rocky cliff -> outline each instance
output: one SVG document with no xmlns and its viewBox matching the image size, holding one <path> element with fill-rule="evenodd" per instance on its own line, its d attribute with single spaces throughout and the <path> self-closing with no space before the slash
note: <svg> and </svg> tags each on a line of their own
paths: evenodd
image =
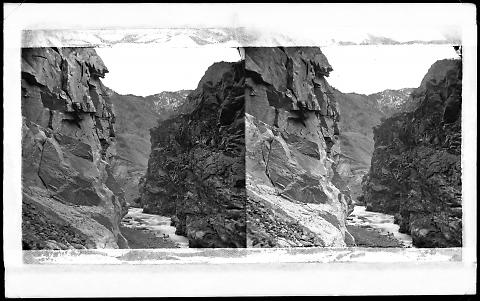
<svg viewBox="0 0 480 301">
<path fill-rule="evenodd" d="M 207 70 L 196 90 L 191 93 L 184 104 L 178 108 L 181 114 L 173 118 L 160 122 L 158 126 L 151 130 L 151 152 L 145 177 L 140 184 L 141 202 L 145 212 L 173 217 L 178 234 L 188 237 L 190 247 L 246 247 L 245 192 L 245 143 L 244 110 L 244 62 L 232 63 L 220 62 L 213 65 Z"/>
<path fill-rule="evenodd" d="M 245 48 L 246 84 L 246 124 L 247 218 L 248 247 L 275 247 L 308 246 L 342 247 L 353 242 L 353 237 L 346 231 L 345 222 L 350 206 L 349 194 L 342 189 L 344 184 L 336 171 L 338 155 L 339 116 L 332 90 L 325 78 L 332 69 L 326 58 L 318 48 L 299 47 L 289 48 Z"/>
<path fill-rule="evenodd" d="M 413 101 L 417 105 L 413 111 L 396 115 L 386 120 L 379 126 L 374 129 L 375 148 L 369 173 L 364 182 L 364 198 L 368 210 L 384 212 L 394 214 L 402 232 L 411 234 L 416 247 L 457 247 L 462 245 L 461 166 L 461 110 L 462 68 L 460 60 L 443 60 L 435 63 L 430 69 L 418 89 L 412 92 Z"/>
<path fill-rule="evenodd" d="M 188 94 L 189 90 L 184 90 L 173 92 L 164 92 L 146 97 L 131 95 L 120 95 L 112 90 L 108 89 L 109 98 L 113 105 L 116 118 L 115 128 L 117 143 L 116 142 L 117 152 L 112 163 L 112 169 L 115 177 L 124 190 L 127 203 L 137 206 L 136 201 L 140 198 L 138 187 L 140 178 L 144 176 L 146 171 L 151 148 L 150 139 L 150 129 L 156 126 L 160 122 L 171 117 L 173 115 L 177 114 L 177 110 L 184 102 Z"/>
<path fill-rule="evenodd" d="M 100 80 L 108 71 L 93 49 L 85 48 L 26 48 L 22 50 L 21 76 L 22 114 L 23 118 L 22 131 L 22 234 L 23 249 L 108 248 L 126 247 L 126 243 L 118 228 L 119 222 L 126 210 L 123 191 L 114 178 L 109 163 L 115 152 L 114 143 L 115 132 L 113 125 L 115 118 L 105 88 Z"/>
</svg>

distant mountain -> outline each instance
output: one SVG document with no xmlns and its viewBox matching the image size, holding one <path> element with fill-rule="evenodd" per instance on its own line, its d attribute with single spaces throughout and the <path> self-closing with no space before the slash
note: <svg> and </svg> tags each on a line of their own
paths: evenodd
<svg viewBox="0 0 480 301">
<path fill-rule="evenodd" d="M 342 93 L 334 88 L 334 97 L 337 103 L 337 109 L 340 114 L 340 121 L 338 124 L 340 133 L 339 137 L 340 143 L 340 158 L 338 159 L 337 170 L 338 173 L 346 183 L 353 201 L 355 201 L 362 194 L 361 189 L 361 178 L 368 172 L 373 151 L 373 127 L 379 124 L 381 119 L 385 117 L 385 113 L 380 110 L 376 100 L 365 95 L 353 93 Z"/>
<path fill-rule="evenodd" d="M 176 112 L 179 107 L 184 103 L 186 98 L 193 90 L 180 90 L 174 92 L 166 91 L 146 97 L 145 100 L 153 105 L 153 107 L 156 113 L 162 115 L 166 113 L 169 114 Z"/>
<path fill-rule="evenodd" d="M 183 104 L 191 90 L 183 90 L 172 92 L 163 92 L 145 97 L 132 95 L 121 95 L 108 88 L 107 92 L 113 104 L 116 117 L 115 129 L 117 134 L 117 154 L 113 164 L 114 175 L 124 188 L 127 201 L 131 204 L 134 199 L 138 197 L 138 182 L 140 177 L 144 175 L 146 170 L 151 147 L 150 140 L 150 129 L 156 126 L 158 122 L 165 120 L 176 113 L 179 106 Z"/>
<path fill-rule="evenodd" d="M 361 187 L 361 182 L 364 175 L 368 172 L 374 149 L 373 128 L 381 123 L 381 121 L 397 113 L 403 112 L 412 106 L 412 99 L 410 95 L 414 89 L 407 88 L 397 90 L 387 90 L 370 95 L 366 95 L 354 93 L 342 93 L 334 88 L 334 96 L 337 102 L 337 108 L 340 114 L 340 122 L 338 123 L 340 132 L 339 136 L 341 152 L 337 168 L 337 172 L 341 175 L 350 191 L 351 196 L 354 201 L 362 194 Z"/>
<path fill-rule="evenodd" d="M 380 119 L 386 116 L 378 102 L 378 100 L 372 97 L 366 95 L 354 93 L 343 93 L 335 89 L 334 90 L 334 95 L 339 106 L 340 116 L 339 129 L 343 132 L 356 132 L 366 136 L 373 137 L 372 127 L 380 123 Z"/>
<path fill-rule="evenodd" d="M 368 97 L 376 101 L 379 106 L 379 110 L 383 112 L 386 116 L 391 116 L 397 113 L 407 111 L 405 110 L 410 110 L 409 102 L 410 96 L 414 89 L 415 88 L 402 88 L 404 89 L 394 90 L 388 89 L 377 93 L 368 95 Z"/>
</svg>

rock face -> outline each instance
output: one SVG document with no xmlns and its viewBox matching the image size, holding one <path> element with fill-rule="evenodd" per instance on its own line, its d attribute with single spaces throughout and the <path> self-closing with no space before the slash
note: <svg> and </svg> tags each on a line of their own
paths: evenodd
<svg viewBox="0 0 480 301">
<path fill-rule="evenodd" d="M 342 185 L 336 170 L 338 155 L 338 125 L 339 117 L 332 89 L 325 79 L 332 68 L 319 48 L 298 47 L 293 48 L 245 48 L 246 84 L 246 150 L 248 247 L 259 247 L 319 246 L 338 247 L 346 246 L 346 242 L 352 243 L 353 237 L 346 231 L 345 222 L 350 202 L 348 195 L 339 189 Z"/>
<path fill-rule="evenodd" d="M 125 247 L 125 241 L 118 228 L 119 222 L 126 211 L 123 191 L 114 178 L 109 162 L 115 152 L 114 143 L 115 132 L 113 126 L 115 119 L 105 88 L 100 80 L 108 71 L 93 49 L 85 48 L 24 48 L 22 52 L 21 76 L 22 110 L 23 121 L 22 128 L 22 210 L 23 249 L 107 248 Z"/>
<path fill-rule="evenodd" d="M 461 169 L 461 113 L 462 69 L 460 60 L 443 60 L 435 63 L 430 69 L 422 82 L 421 86 L 412 93 L 413 101 L 418 104 L 414 111 L 396 115 L 386 120 L 374 130 L 375 147 L 370 172 L 364 180 L 364 198 L 368 210 L 395 214 L 401 232 L 412 234 L 414 245 L 418 247 L 457 247 L 462 245 Z"/>
<path fill-rule="evenodd" d="M 185 101 L 188 94 L 189 90 L 184 90 L 173 92 L 164 92 L 146 97 L 131 95 L 121 95 L 109 89 L 108 93 L 110 100 L 114 106 L 114 111 L 116 118 L 115 128 L 117 143 L 116 142 L 117 152 L 112 162 L 112 170 L 115 177 L 125 192 L 126 201 L 131 205 L 138 206 L 139 204 L 135 202 L 139 200 L 140 196 L 138 186 L 140 178 L 145 175 L 147 168 L 148 160 L 151 148 L 150 139 L 150 129 L 156 126 L 159 122 L 169 118 L 173 115 L 177 114 L 177 110 Z"/>
<path fill-rule="evenodd" d="M 162 122 L 150 132 L 152 149 L 148 163 L 148 169 L 145 177 L 140 184 L 141 202 L 145 212 L 174 217 L 177 234 L 189 237 L 189 247 L 246 247 L 246 231 L 245 208 L 246 199 L 245 184 L 245 133 L 244 110 L 244 62 L 232 63 L 221 62 L 213 65 L 208 69 L 198 86 L 188 97 L 186 102 L 179 109 L 180 115 Z"/>
</svg>

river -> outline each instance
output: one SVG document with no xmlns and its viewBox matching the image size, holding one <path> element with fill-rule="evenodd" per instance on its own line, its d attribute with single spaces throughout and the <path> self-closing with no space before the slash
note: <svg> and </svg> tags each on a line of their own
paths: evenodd
<svg viewBox="0 0 480 301">
<path fill-rule="evenodd" d="M 176 228 L 171 225 L 171 218 L 169 217 L 143 213 L 143 209 L 131 207 L 122 220 L 121 226 L 130 230 L 130 237 L 126 237 L 133 248 L 151 248 L 188 248 L 188 239 L 183 236 L 175 235 Z M 392 236 L 404 247 L 408 248 L 412 247 L 412 239 L 410 235 L 404 234 L 399 232 L 399 225 L 395 224 L 393 215 L 376 212 L 367 211 L 365 206 L 355 206 L 353 211 L 347 220 L 347 226 L 355 227 L 366 230 L 374 230 L 382 235 L 392 237 Z M 148 246 L 148 241 L 149 237 L 144 236 L 151 235 L 155 241 L 156 240 L 160 243 L 153 246 Z M 368 233 L 361 230 L 359 235 L 364 235 Z"/>
<path fill-rule="evenodd" d="M 365 206 L 355 206 L 354 210 L 348 218 L 347 224 L 351 226 L 355 226 L 363 228 L 370 228 L 374 229 L 383 234 L 387 235 L 391 235 L 401 243 L 404 247 L 408 248 L 412 247 L 412 239 L 410 235 L 404 234 L 399 232 L 399 225 L 394 224 L 394 216 L 392 215 L 376 212 L 367 211 Z"/>
<path fill-rule="evenodd" d="M 131 207 L 126 215 L 122 218 L 121 226 L 134 231 L 130 236 L 130 240 L 129 244 L 132 245 L 132 235 L 135 236 L 135 233 L 142 234 L 137 236 L 145 236 L 144 234 L 153 235 L 159 239 L 165 241 L 165 247 L 188 248 L 188 238 L 181 236 L 175 234 L 176 228 L 171 225 L 171 218 L 169 217 L 143 213 L 143 209 Z M 134 237 L 135 241 L 135 243 L 140 244 L 141 248 L 148 248 L 145 246 L 142 247 L 142 240 L 138 237 Z"/>
</svg>

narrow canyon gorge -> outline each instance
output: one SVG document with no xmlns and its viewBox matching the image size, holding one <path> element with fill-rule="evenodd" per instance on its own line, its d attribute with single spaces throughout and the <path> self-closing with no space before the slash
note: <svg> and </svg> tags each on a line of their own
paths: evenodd
<svg viewBox="0 0 480 301">
<path fill-rule="evenodd" d="M 239 57 L 237 62 L 213 62 L 193 90 L 163 91 L 147 96 L 121 95 L 101 82 L 110 72 L 94 48 L 23 48 L 21 53 L 22 133 L 22 245 L 24 250 L 55 249 L 257 248 L 324 247 L 425 248 L 462 246 L 461 137 L 462 59 L 439 60 L 430 67 L 418 88 L 389 89 L 372 94 L 344 93 L 329 84 L 328 77 L 335 69 L 319 47 L 244 47 L 238 49 Z"/>
</svg>

